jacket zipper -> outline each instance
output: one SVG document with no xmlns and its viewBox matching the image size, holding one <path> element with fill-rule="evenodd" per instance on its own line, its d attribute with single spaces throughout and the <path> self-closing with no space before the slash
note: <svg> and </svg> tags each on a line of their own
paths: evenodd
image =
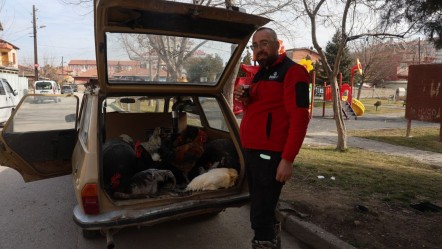
<svg viewBox="0 0 442 249">
<path fill-rule="evenodd" d="M 271 128 L 272 124 L 272 114 L 273 113 L 269 112 L 267 117 L 266 130 L 266 134 L 268 140 L 270 137 Z"/>
</svg>

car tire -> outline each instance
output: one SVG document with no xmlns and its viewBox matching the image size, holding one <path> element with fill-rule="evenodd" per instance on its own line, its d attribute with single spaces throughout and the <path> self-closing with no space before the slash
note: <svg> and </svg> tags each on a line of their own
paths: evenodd
<svg viewBox="0 0 442 249">
<path fill-rule="evenodd" d="M 101 236 L 100 230 L 91 230 L 83 229 L 82 232 L 83 237 L 86 239 L 93 239 L 97 238 Z"/>
</svg>

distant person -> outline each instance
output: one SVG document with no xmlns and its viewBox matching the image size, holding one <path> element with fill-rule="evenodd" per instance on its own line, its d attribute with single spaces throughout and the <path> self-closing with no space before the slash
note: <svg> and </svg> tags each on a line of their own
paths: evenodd
<svg viewBox="0 0 442 249">
<path fill-rule="evenodd" d="M 244 149 L 245 162 L 251 200 L 250 216 L 251 226 L 254 231 L 254 237 L 252 241 L 252 248 L 280 248 L 280 223 L 276 220 L 275 211 L 283 185 L 292 177 L 293 169 L 292 164 L 300 149 L 307 131 L 309 120 L 309 74 L 303 66 L 297 64 L 287 57 L 285 53 L 279 54 L 280 43 L 274 30 L 265 27 L 257 30 L 252 39 L 253 56 L 258 61 L 260 68 L 252 81 L 247 93 L 240 84 L 234 91 L 234 97 L 244 104 L 244 112 L 240 128 L 241 143 Z"/>
</svg>

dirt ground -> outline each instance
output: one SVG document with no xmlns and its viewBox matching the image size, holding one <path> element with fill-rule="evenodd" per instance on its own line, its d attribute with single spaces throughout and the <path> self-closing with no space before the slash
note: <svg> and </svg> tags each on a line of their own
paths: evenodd
<svg viewBox="0 0 442 249">
<path fill-rule="evenodd" d="M 315 189 L 310 185 L 303 183 L 292 178 L 284 187 L 281 197 L 282 200 L 292 203 L 299 217 L 324 229 L 357 248 L 378 249 L 384 249 L 401 248 L 405 249 L 428 248 L 442 248 L 442 212 L 422 212 L 408 206 L 392 205 L 377 198 L 361 200 L 350 192 L 337 189 Z M 432 203 L 441 207 L 442 203 Z"/>
</svg>

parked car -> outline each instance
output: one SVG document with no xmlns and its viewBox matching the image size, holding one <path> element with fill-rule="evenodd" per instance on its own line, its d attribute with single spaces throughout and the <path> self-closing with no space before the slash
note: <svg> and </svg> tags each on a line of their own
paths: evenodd
<svg viewBox="0 0 442 249">
<path fill-rule="evenodd" d="M 63 85 L 61 88 L 61 94 L 70 94 L 74 93 L 74 92 L 73 88 L 69 85 Z"/>
<path fill-rule="evenodd" d="M 0 123 L 2 124 L 8 120 L 12 112 L 16 107 L 18 101 L 17 98 L 18 93 L 17 90 L 13 90 L 11 86 L 7 80 L 3 78 L 0 78 Z"/>
<path fill-rule="evenodd" d="M 74 95 L 61 95 L 61 101 L 55 109 L 47 110 L 23 100 L 1 133 L 0 163 L 15 169 L 21 173 L 26 182 L 39 180 L 72 173 L 75 194 L 78 202 L 73 211 L 73 217 L 76 224 L 82 228 L 84 237 L 93 237 L 100 232 L 107 234 L 109 246 L 113 246 L 112 234 L 115 229 L 131 226 L 151 225 L 169 220 L 209 213 L 217 213 L 226 208 L 245 205 L 249 200 L 247 184 L 237 121 L 223 93 L 224 86 L 229 80 L 254 30 L 270 21 L 265 18 L 232 10 L 169 1 L 121 0 L 95 1 L 95 35 L 98 78 L 89 82 L 78 108 L 78 97 Z M 135 49 L 138 55 L 162 55 L 142 59 L 153 63 L 133 71 L 146 76 L 141 81 L 121 80 L 112 63 L 117 60 L 130 48 L 121 43 L 122 38 Z M 217 174 L 212 179 L 205 178 L 206 172 Z M 167 62 L 167 66 L 157 71 L 157 65 Z M 184 73 L 189 81 L 184 83 L 179 79 Z M 139 63 L 141 58 L 136 56 L 127 56 Z M 208 179 L 207 184 L 196 179 Z"/>
<path fill-rule="evenodd" d="M 75 83 L 70 84 L 68 85 L 72 87 L 70 88 L 72 88 L 74 92 L 78 92 L 78 85 Z"/>
<path fill-rule="evenodd" d="M 34 93 L 38 95 L 34 95 L 33 100 L 34 103 L 42 103 L 48 100 L 50 101 L 54 101 L 56 103 L 60 101 L 60 98 L 56 96 L 56 94 L 60 94 L 61 92 L 59 84 L 54 81 L 50 80 L 40 80 L 34 82 Z"/>
</svg>

